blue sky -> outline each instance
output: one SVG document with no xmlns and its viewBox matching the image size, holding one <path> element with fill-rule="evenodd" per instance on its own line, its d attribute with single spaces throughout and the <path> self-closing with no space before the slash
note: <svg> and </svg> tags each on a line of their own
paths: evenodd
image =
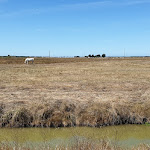
<svg viewBox="0 0 150 150">
<path fill-rule="evenodd" d="M 67 56 L 73 56 L 77 55 L 82 56 L 90 54 L 100 54 L 104 53 L 108 56 L 124 56 L 124 50 L 126 56 L 150 56 L 150 0 L 0 0 L 0 55 L 8 55 L 44 56 L 48 56 L 50 51 L 52 57 Z"/>
</svg>

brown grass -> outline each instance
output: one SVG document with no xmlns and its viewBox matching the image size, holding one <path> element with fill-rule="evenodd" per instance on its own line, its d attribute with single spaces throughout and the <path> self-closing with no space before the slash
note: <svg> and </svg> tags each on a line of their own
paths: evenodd
<svg viewBox="0 0 150 150">
<path fill-rule="evenodd" d="M 35 64 L 31 65 L 23 64 L 25 58 L 19 58 L 13 57 L 7 58 L 0 57 L 0 127 L 18 127 L 41 126 L 45 127 L 76 126 L 98 126 L 120 124 L 141 124 L 146 122 L 150 122 L 150 58 L 89 58 L 35 58 Z"/>
<path fill-rule="evenodd" d="M 41 57 L 36 57 L 35 60 L 36 58 L 35 63 L 38 64 L 44 64 L 59 63 L 63 63 L 78 62 L 88 62 L 95 61 L 99 61 L 99 58 L 93 58 L 87 59 L 89 58 L 81 58 L 83 57 L 79 58 L 55 58 L 51 57 L 53 58 Z M 26 57 L 13 57 L 9 56 L 11 57 L 0 57 L 0 64 L 23 64 L 25 60 Z"/>
</svg>

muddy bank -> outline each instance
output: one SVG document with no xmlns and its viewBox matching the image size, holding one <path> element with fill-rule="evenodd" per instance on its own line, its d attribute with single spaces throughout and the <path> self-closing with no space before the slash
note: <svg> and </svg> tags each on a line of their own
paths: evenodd
<svg viewBox="0 0 150 150">
<path fill-rule="evenodd" d="M 148 101 L 144 103 L 123 102 L 119 103 L 100 102 L 96 103 L 97 102 L 75 103 L 68 101 L 60 101 L 58 100 L 53 103 L 49 104 L 44 104 L 34 105 L 29 108 L 30 107 L 20 107 L 15 110 L 12 110 L 6 111 L 7 106 L 4 104 L 0 104 L 0 127 L 63 127 L 82 126 L 86 126 L 97 127 L 113 125 L 128 124 L 143 124 L 147 122 L 150 122 L 150 106 Z"/>
</svg>

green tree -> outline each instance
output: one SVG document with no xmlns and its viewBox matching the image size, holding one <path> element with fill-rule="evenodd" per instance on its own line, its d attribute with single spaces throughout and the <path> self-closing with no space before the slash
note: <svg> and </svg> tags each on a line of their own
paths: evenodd
<svg viewBox="0 0 150 150">
<path fill-rule="evenodd" d="M 106 58 L 106 54 L 102 54 L 103 59 L 105 56 Z"/>
</svg>

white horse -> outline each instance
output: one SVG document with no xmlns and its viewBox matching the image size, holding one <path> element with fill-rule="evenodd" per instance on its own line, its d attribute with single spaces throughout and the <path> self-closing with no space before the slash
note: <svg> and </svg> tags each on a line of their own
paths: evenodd
<svg viewBox="0 0 150 150">
<path fill-rule="evenodd" d="M 31 61 L 33 65 L 34 59 L 35 58 L 26 58 L 24 63 L 28 64 L 30 60 Z"/>
</svg>

